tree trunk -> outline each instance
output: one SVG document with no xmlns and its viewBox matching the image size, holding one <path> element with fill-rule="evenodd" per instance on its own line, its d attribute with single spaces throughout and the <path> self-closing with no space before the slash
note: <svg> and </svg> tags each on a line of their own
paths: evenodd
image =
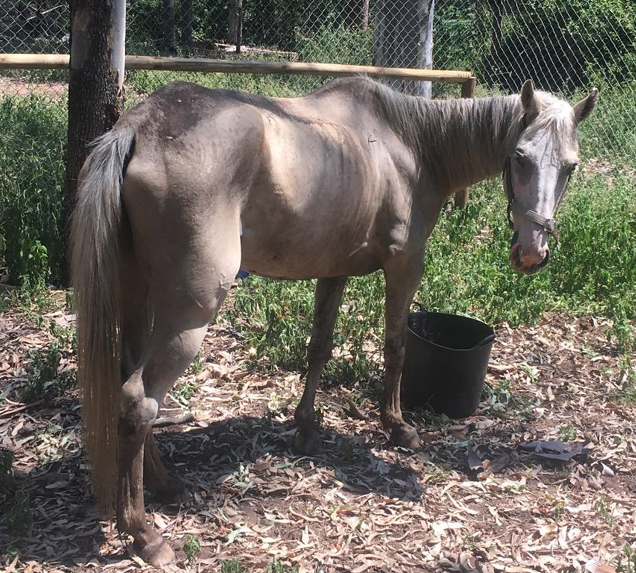
<svg viewBox="0 0 636 573">
<path fill-rule="evenodd" d="M 499 68 L 498 62 L 499 56 L 498 56 L 502 43 L 502 33 L 504 10 L 502 0 L 489 0 L 488 4 L 492 13 L 492 30 L 490 51 L 484 62 L 484 79 L 487 85 L 491 86 L 498 82 Z"/>
<path fill-rule="evenodd" d="M 360 24 L 360 28 L 363 30 L 368 30 L 369 22 L 370 0 L 363 0 L 363 3 Z"/>
<path fill-rule="evenodd" d="M 373 64 L 377 66 L 418 68 L 423 64 L 422 56 L 423 42 L 421 37 L 425 34 L 429 11 L 432 0 L 380 0 L 374 30 L 374 47 Z M 404 81 L 394 87 L 410 93 L 419 93 L 419 86 Z"/>
<path fill-rule="evenodd" d="M 243 0 L 230 0 L 228 4 L 229 11 L 228 20 L 228 35 L 227 39 L 228 43 L 239 45 L 240 41 L 241 16 Z"/>
<path fill-rule="evenodd" d="M 186 52 L 190 51 L 192 47 L 193 23 L 193 11 L 192 0 L 182 0 L 181 9 L 182 7 L 181 26 L 181 45 Z"/>
<path fill-rule="evenodd" d="M 163 48 L 170 53 L 175 53 L 175 0 L 163 0 L 162 22 L 163 34 Z"/>
<path fill-rule="evenodd" d="M 435 0 L 431 0 L 428 9 L 428 13 L 426 19 L 426 28 L 423 28 L 423 32 L 420 43 L 422 47 L 422 49 L 420 53 L 421 63 L 420 67 L 427 69 L 433 69 L 433 29 L 435 6 Z M 424 81 L 420 83 L 420 95 L 428 98 L 432 98 L 432 81 Z"/>
<path fill-rule="evenodd" d="M 344 21 L 345 25 L 350 27 L 355 26 L 362 30 L 367 30 L 368 28 L 370 0 L 349 0 L 345 6 Z"/>
<path fill-rule="evenodd" d="M 90 151 L 89 146 L 92 141 L 110 129 L 118 120 L 122 106 L 121 95 L 124 76 L 125 40 L 125 0 L 71 0 L 71 44 L 68 113 L 68 145 L 66 169 L 66 184 L 62 222 L 63 236 L 67 236 L 68 222 L 76 200 L 77 183 L 80 170 Z M 68 265 L 63 264 L 63 284 L 68 284 Z"/>
</svg>

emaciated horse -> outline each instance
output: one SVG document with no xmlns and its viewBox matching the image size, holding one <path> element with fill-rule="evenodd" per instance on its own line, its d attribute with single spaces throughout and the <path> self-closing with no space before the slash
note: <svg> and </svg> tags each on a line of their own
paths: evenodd
<svg viewBox="0 0 636 573">
<path fill-rule="evenodd" d="M 422 277 L 425 245 L 446 200 L 456 191 L 504 171 L 515 233 L 510 262 L 517 272 L 534 273 L 548 260 L 547 234 L 554 233 L 554 212 L 578 159 L 576 127 L 593 110 L 597 97 L 596 89 L 574 107 L 525 83 L 519 96 L 437 101 L 404 95 L 364 78 L 336 80 L 308 96 L 295 99 L 274 99 L 230 91 L 211 91 L 194 84 L 176 83 L 160 89 L 127 113 L 97 144 L 83 169 L 72 227 L 72 269 L 78 319 L 79 377 L 82 388 L 86 446 L 92 462 L 95 490 L 103 508 L 116 511 L 119 530 L 131 534 L 140 557 L 158 567 L 174 559 L 173 550 L 145 519 L 143 486 L 166 499 L 178 499 L 183 486 L 165 470 L 150 430 L 167 390 L 192 362 L 240 267 L 261 276 L 289 279 L 317 278 L 314 321 L 308 353 L 309 368 L 304 393 L 295 413 L 298 428 L 294 447 L 308 455 L 322 446 L 314 422 L 314 399 L 321 372 L 331 354 L 333 327 L 347 277 L 383 270 L 386 284 L 385 392 L 380 416 L 394 443 L 411 449 L 420 445 L 417 431 L 403 420 L 399 402 L 407 310 Z"/>
</svg>

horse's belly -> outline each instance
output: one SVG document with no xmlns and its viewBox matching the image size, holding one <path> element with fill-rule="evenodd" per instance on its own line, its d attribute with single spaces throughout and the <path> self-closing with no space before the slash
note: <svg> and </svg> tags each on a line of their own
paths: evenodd
<svg viewBox="0 0 636 573">
<path fill-rule="evenodd" d="M 307 229 L 310 237 L 295 237 L 285 233 L 277 236 L 261 237 L 257 235 L 250 236 L 249 231 L 243 234 L 241 240 L 242 257 L 241 264 L 242 269 L 261 276 L 285 279 L 306 279 L 369 274 L 380 268 L 380 263 L 373 247 L 363 240 L 353 241 L 333 241 L 315 234 L 311 237 L 312 229 Z"/>
</svg>

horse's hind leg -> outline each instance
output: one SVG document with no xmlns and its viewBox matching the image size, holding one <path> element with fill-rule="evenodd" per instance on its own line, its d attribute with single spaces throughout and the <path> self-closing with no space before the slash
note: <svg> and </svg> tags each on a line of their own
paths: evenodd
<svg viewBox="0 0 636 573">
<path fill-rule="evenodd" d="M 120 273 L 121 287 L 125 295 L 123 303 L 122 346 L 122 380 L 128 380 L 141 360 L 143 352 L 147 345 L 150 335 L 151 321 L 148 297 L 148 286 L 141 273 L 132 251 L 124 254 L 122 268 Z M 149 430 L 144 445 L 144 469 L 143 474 L 145 488 L 152 493 L 158 501 L 165 503 L 173 503 L 183 501 L 185 497 L 185 488 L 182 482 L 166 470 L 155 442 L 153 431 Z"/>
<path fill-rule="evenodd" d="M 194 357 L 205 334 L 209 316 L 190 317 L 190 320 L 179 320 L 178 316 L 168 317 L 164 315 L 155 317 L 155 326 L 141 365 L 124 384 L 122 391 L 120 423 L 119 476 L 117 519 L 119 530 L 133 535 L 135 549 L 144 560 L 155 566 L 162 566 L 173 560 L 174 555 L 171 549 L 146 521 L 145 516 L 143 491 L 144 443 L 156 416 L 163 396 L 175 380 L 185 369 Z"/>
<path fill-rule="evenodd" d="M 160 535 L 146 522 L 143 492 L 144 445 L 164 396 L 176 379 L 187 367 L 195 356 L 205 335 L 208 322 L 214 317 L 228 290 L 238 266 L 239 253 L 237 249 L 235 265 L 222 260 L 208 265 L 197 260 L 184 263 L 191 275 L 196 272 L 197 277 L 175 284 L 176 278 L 150 294 L 154 312 L 154 322 L 152 332 L 139 364 L 122 388 L 119 455 L 119 478 L 117 519 L 119 530 L 133 535 L 135 548 L 142 559 L 159 568 L 174 559 L 174 553 Z"/>
<path fill-rule="evenodd" d="M 149 492 L 152 493 L 155 500 L 161 503 L 171 504 L 184 502 L 190 497 L 186 491 L 184 483 L 175 475 L 168 471 L 165 467 L 155 441 L 154 433 L 151 428 L 147 435 L 144 446 L 143 467 L 143 471 L 144 485 Z"/>
<path fill-rule="evenodd" d="M 385 390 L 383 402 L 381 408 L 381 419 L 385 427 L 391 430 L 391 441 L 397 445 L 412 449 L 419 447 L 420 441 L 416 430 L 403 420 L 400 403 L 400 384 L 404 359 L 407 317 L 409 308 L 422 276 L 422 256 L 417 260 L 385 269 L 386 287 L 386 325 L 384 354 L 385 358 Z"/>
<path fill-rule="evenodd" d="M 315 415 L 314 404 L 316 391 L 323 369 L 331 356 L 333 344 L 333 332 L 341 299 L 347 278 L 342 276 L 337 278 L 319 279 L 317 282 L 314 305 L 314 314 L 312 330 L 308 351 L 309 369 L 302 398 L 295 412 L 295 418 L 298 428 L 294 443 L 295 449 L 301 453 L 313 455 L 319 452 L 322 448 L 322 444 L 315 426 Z"/>
</svg>

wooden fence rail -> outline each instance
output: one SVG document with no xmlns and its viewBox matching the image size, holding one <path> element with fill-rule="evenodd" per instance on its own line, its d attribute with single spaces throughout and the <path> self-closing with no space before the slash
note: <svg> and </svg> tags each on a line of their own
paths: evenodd
<svg viewBox="0 0 636 573">
<path fill-rule="evenodd" d="M 337 64 L 294 62 L 279 62 L 236 60 L 226 60 L 195 58 L 181 58 L 127 55 L 125 59 L 125 68 L 133 70 L 161 70 L 165 71 L 242 73 L 259 74 L 287 74 L 310 75 L 339 77 L 357 75 L 366 75 L 370 77 L 419 81 L 434 81 L 464 84 L 474 79 L 471 72 L 464 71 L 430 70 Z M 0 54 L 0 69 L 65 69 L 69 67 L 69 56 L 61 54 Z"/>
<path fill-rule="evenodd" d="M 210 73 L 289 74 L 339 77 L 361 75 L 375 78 L 394 79 L 409 81 L 431 81 L 461 84 L 461 97 L 468 98 L 474 97 L 476 80 L 471 72 L 461 71 L 415 69 L 338 64 L 295 62 L 280 62 L 161 57 L 126 55 L 125 60 L 125 68 L 131 70 L 153 70 Z M 61 54 L 0 54 L 0 69 L 69 69 L 69 56 Z M 455 205 L 463 209 L 468 199 L 468 188 L 457 193 L 455 197 Z"/>
</svg>

